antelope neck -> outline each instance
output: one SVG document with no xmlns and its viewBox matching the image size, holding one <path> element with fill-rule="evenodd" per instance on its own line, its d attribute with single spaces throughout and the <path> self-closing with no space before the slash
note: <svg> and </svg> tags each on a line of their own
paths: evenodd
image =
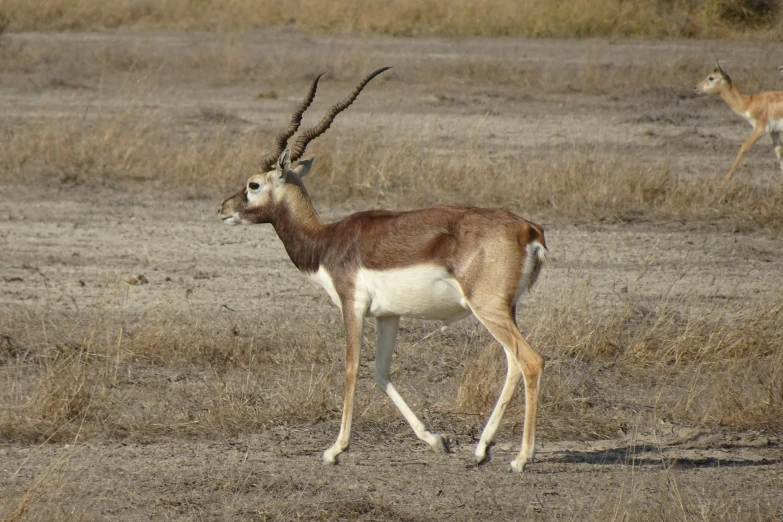
<svg viewBox="0 0 783 522">
<path fill-rule="evenodd" d="M 750 102 L 751 97 L 743 95 L 736 86 L 732 84 L 729 89 L 721 92 L 720 95 L 730 108 L 736 113 L 743 116 L 747 109 Z"/>
<path fill-rule="evenodd" d="M 306 194 L 300 192 L 293 197 L 284 198 L 278 205 L 274 217 L 271 222 L 275 230 L 291 260 L 300 271 L 308 273 L 316 272 L 321 263 L 325 249 L 328 248 L 328 242 L 325 236 L 327 225 L 318 215 Z"/>
</svg>

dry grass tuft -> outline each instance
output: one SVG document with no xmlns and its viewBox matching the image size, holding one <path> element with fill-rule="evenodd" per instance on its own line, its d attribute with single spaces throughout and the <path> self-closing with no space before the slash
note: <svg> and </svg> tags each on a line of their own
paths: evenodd
<svg viewBox="0 0 783 522">
<path fill-rule="evenodd" d="M 308 182 L 318 205 L 324 198 L 328 204 L 359 200 L 372 201 L 383 199 L 385 205 L 414 207 L 450 203 L 509 208 L 527 215 L 550 215 L 617 221 L 635 221 L 641 219 L 712 219 L 729 217 L 775 228 L 783 226 L 783 194 L 780 187 L 754 185 L 750 179 L 726 185 L 719 179 L 688 179 L 675 172 L 665 158 L 648 161 L 619 153 L 610 146 L 558 146 L 524 152 L 504 150 L 491 154 L 472 145 L 435 138 L 424 144 L 407 136 L 375 132 L 350 142 L 350 149 L 343 152 L 332 136 L 312 147 L 318 160 Z M 231 192 L 244 182 L 258 157 L 259 143 L 269 142 L 269 136 L 254 133 L 247 122 L 226 111 L 203 108 L 197 118 L 205 121 L 194 129 L 182 127 L 183 135 L 171 135 L 171 122 L 161 114 L 132 104 L 116 115 L 65 119 L 49 126 L 27 121 L 0 128 L 0 168 L 6 181 L 55 177 L 63 185 L 86 182 L 113 183 L 144 180 L 162 187 L 175 187 L 189 197 L 213 197 Z"/>
<path fill-rule="evenodd" d="M 69 182 L 77 181 L 114 182 L 141 180 L 157 180 L 167 184 L 181 183 L 184 178 L 194 180 L 224 180 L 252 164 L 257 154 L 257 138 L 245 135 L 237 141 L 239 131 L 229 125 L 233 120 L 224 113 L 204 113 L 201 117 L 221 121 L 211 124 L 207 132 L 196 139 L 179 143 L 172 149 L 171 137 L 165 130 L 169 121 L 164 117 L 131 104 L 122 112 L 116 115 L 91 118 L 71 118 L 54 125 L 43 125 L 28 122 L 2 128 L 1 162 L 6 174 L 18 179 L 36 175 L 50 177 L 68 177 Z"/>
<path fill-rule="evenodd" d="M 704 425 L 721 426 L 739 430 L 749 429 L 774 434 L 783 432 L 783 355 L 778 348 L 777 353 L 762 357 L 750 357 L 726 360 L 712 365 L 703 365 L 681 377 L 687 393 L 671 404 L 675 418 Z"/>
<path fill-rule="evenodd" d="M 302 332 L 283 320 L 272 319 L 261 325 L 253 318 L 210 319 L 188 316 L 133 318 L 118 316 L 99 310 L 90 315 L 26 312 L 4 317 L 0 329 L 4 349 L 0 354 L 3 408 L 0 412 L 0 433 L 4 440 L 17 442 L 70 441 L 95 438 L 145 440 L 167 437 L 225 437 L 262 430 L 281 422 L 292 423 L 337 418 L 341 407 L 342 339 L 328 329 L 322 338 L 316 328 Z M 542 428 L 548 438 L 612 438 L 621 423 L 635 424 L 632 412 L 606 415 L 607 408 L 615 408 L 602 383 L 628 373 L 666 376 L 657 395 L 641 396 L 662 415 L 704 424 L 773 431 L 783 429 L 783 330 L 779 325 L 780 309 L 736 311 L 728 307 L 708 316 L 691 314 L 686 304 L 662 302 L 649 308 L 629 305 L 625 313 L 590 312 L 583 308 L 584 298 L 572 293 L 535 309 L 536 327 L 527 337 L 548 358 L 541 415 Z M 415 349 L 422 335 L 418 327 L 403 335 L 395 378 L 404 388 L 405 376 L 420 378 L 421 368 L 439 367 L 439 372 L 459 376 L 456 396 L 448 397 L 441 409 L 464 414 L 477 414 L 471 421 L 480 425 L 493 406 L 505 375 L 505 360 L 501 349 L 481 327 L 458 341 L 463 346 L 461 355 L 444 366 L 438 351 Z M 387 408 L 360 406 L 363 424 L 379 419 L 393 428 Z M 507 416 L 512 430 L 520 428 L 523 401 L 517 401 Z M 372 401 L 388 402 L 382 394 L 373 394 Z M 360 392 L 360 403 L 369 399 Z"/>
<path fill-rule="evenodd" d="M 26 313 L 4 318 L 0 330 L 7 344 L 15 348 L 2 354 L 3 403 L 8 406 L 0 412 L 0 432 L 6 441 L 64 441 L 100 437 L 131 439 L 176 434 L 186 437 L 205 434 L 226 436 L 263 428 L 270 422 L 320 419 L 338 409 L 333 399 L 336 388 L 330 372 L 340 352 L 312 333 L 297 334 L 295 329 L 266 325 L 265 336 L 259 339 L 254 326 L 229 323 L 208 326 L 177 317 L 128 324 L 128 320 L 99 310 L 88 316 L 51 313 L 35 314 Z"/>
<path fill-rule="evenodd" d="M 740 29 L 746 28 L 751 29 L 772 26 L 781 14 L 781 4 L 774 0 L 711 0 L 705 3 L 704 10 L 707 19 L 725 26 Z"/>
<path fill-rule="evenodd" d="M 71 458 L 76 450 L 70 449 L 65 454 L 54 460 L 46 467 L 39 471 L 19 495 L 11 495 L 12 502 L 0 504 L 0 519 L 6 522 L 32 522 L 39 521 L 43 522 L 55 520 L 66 522 L 74 522 L 84 520 L 90 504 L 86 491 L 74 491 L 69 483 L 68 475 L 75 472 L 71 466 Z M 67 503 L 62 503 L 61 498 L 69 498 Z"/>
<path fill-rule="evenodd" d="M 627 304 L 627 309 L 621 312 L 613 311 L 597 317 L 573 308 L 553 318 L 558 327 L 551 329 L 561 337 L 541 339 L 548 345 L 565 346 L 566 354 L 583 358 L 610 358 L 623 357 L 643 366 L 656 364 L 679 365 L 719 361 L 732 358 L 770 357 L 783 342 L 783 330 L 779 326 L 781 308 L 754 310 L 742 314 L 741 318 L 736 317 L 737 310 L 726 309 L 708 314 L 691 312 L 686 301 L 663 300 L 652 306 L 641 304 Z M 590 325 L 590 330 L 584 331 L 579 325 Z"/>
<path fill-rule="evenodd" d="M 534 313 L 537 326 L 527 337 L 548 359 L 543 381 L 541 426 L 549 439 L 613 438 L 623 422 L 636 422 L 629 418 L 622 422 L 613 414 L 607 417 L 607 410 L 618 407 L 603 400 L 602 390 L 608 374 L 624 373 L 666 376 L 664 384 L 651 380 L 659 391 L 648 390 L 649 406 L 660 410 L 654 414 L 668 419 L 673 417 L 703 425 L 762 430 L 777 434 L 783 427 L 783 329 L 780 317 L 782 307 L 738 311 L 728 307 L 709 314 L 692 311 L 687 302 L 674 302 L 664 299 L 652 306 L 629 302 L 621 313 L 612 311 L 591 312 L 583 290 L 571 292 L 555 303 L 538 306 Z M 473 344 L 461 377 L 456 401 L 458 411 L 485 417 L 493 408 L 505 375 L 506 362 L 501 348 L 485 333 Z M 508 417 L 518 424 L 523 415 L 523 390 L 520 386 L 519 398 L 509 410 Z"/>
<path fill-rule="evenodd" d="M 664 469 L 648 477 L 643 477 L 642 470 L 632 464 L 627 466 L 626 477 L 621 489 L 608 497 L 598 497 L 585 519 L 597 521 L 614 520 L 625 520 L 631 522 L 643 522 L 651 519 L 687 521 L 692 520 L 730 521 L 741 520 L 774 520 L 780 517 L 783 511 L 774 501 L 767 501 L 761 495 L 729 500 L 682 481 L 682 476 L 675 462 L 666 462 L 662 455 Z M 644 489 L 654 487 L 659 491 L 657 498 L 651 499 L 643 494 Z"/>
<path fill-rule="evenodd" d="M 559 146 L 531 154 L 506 152 L 487 158 L 485 152 L 459 143 L 447 144 L 432 142 L 429 146 L 375 135 L 368 137 L 341 156 L 334 156 L 327 150 L 318 150 L 319 164 L 310 182 L 314 194 L 326 195 L 333 200 L 364 198 L 371 199 L 382 198 L 405 202 L 411 206 L 435 205 L 444 203 L 506 207 L 528 215 L 542 213 L 569 217 L 576 209 L 581 218 L 588 216 L 598 220 L 634 221 L 643 218 L 709 219 L 736 216 L 775 228 L 783 224 L 783 194 L 777 187 L 758 187 L 748 184 L 725 185 L 718 180 L 685 179 L 674 172 L 665 159 L 648 162 L 618 153 L 607 146 Z M 443 149 L 460 151 L 455 154 L 444 154 Z"/>
<path fill-rule="evenodd" d="M 21 0 L 5 0 L 0 15 L 8 19 L 11 30 L 77 30 L 124 27 L 162 27 L 178 29 L 200 29 L 224 31 L 252 28 L 259 25 L 297 26 L 310 31 L 337 33 L 353 32 L 398 35 L 438 35 L 588 37 L 602 36 L 643 37 L 715 37 L 780 34 L 781 24 L 779 8 L 772 0 L 722 0 L 667 2 L 651 0 L 629 4 L 612 0 L 553 0 L 549 2 L 490 0 L 479 2 L 460 0 L 450 2 L 398 0 L 387 1 L 371 0 L 359 6 L 345 0 L 331 2 L 291 0 L 274 2 L 267 0 L 234 0 L 220 3 L 171 0 L 156 2 L 101 2 L 97 0 L 45 0 L 32 3 Z"/>
</svg>

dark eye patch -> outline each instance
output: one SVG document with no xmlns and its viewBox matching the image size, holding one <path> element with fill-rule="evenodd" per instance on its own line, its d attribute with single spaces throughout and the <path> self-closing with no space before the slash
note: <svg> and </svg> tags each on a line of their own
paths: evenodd
<svg viewBox="0 0 783 522">
<path fill-rule="evenodd" d="M 255 182 L 252 182 L 248 185 L 251 190 L 257 190 L 261 187 L 260 186 L 259 184 Z"/>
</svg>

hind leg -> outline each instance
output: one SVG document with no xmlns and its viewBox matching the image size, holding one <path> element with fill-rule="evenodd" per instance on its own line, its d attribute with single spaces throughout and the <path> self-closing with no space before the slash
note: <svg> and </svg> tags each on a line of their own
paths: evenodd
<svg viewBox="0 0 783 522">
<path fill-rule="evenodd" d="M 430 433 L 410 408 L 390 381 L 390 370 L 400 318 L 396 316 L 377 318 L 378 332 L 378 342 L 375 363 L 375 379 L 380 389 L 386 393 L 411 426 L 418 438 L 427 443 L 436 451 L 447 452 L 447 445 L 442 435 Z"/>
<path fill-rule="evenodd" d="M 516 359 L 509 350 L 504 348 L 507 361 L 507 375 L 501 392 L 491 415 L 486 424 L 476 448 L 475 453 L 475 462 L 480 465 L 487 457 L 486 453 L 489 445 L 493 442 L 495 435 L 509 403 L 515 392 L 522 377 L 522 373 L 519 368 Z"/>
<path fill-rule="evenodd" d="M 513 471 L 522 472 L 527 463 L 533 460 L 535 452 L 535 432 L 540 380 L 543 369 L 543 360 L 532 348 L 519 331 L 516 325 L 512 307 L 493 300 L 488 303 L 471 302 L 471 307 L 476 316 L 505 349 L 508 363 L 507 377 L 497 403 L 488 421 L 476 450 L 476 459 L 484 460 L 486 447 L 493 438 L 510 399 L 520 379 L 519 374 L 525 379 L 525 416 L 521 451 L 511 463 Z"/>
</svg>

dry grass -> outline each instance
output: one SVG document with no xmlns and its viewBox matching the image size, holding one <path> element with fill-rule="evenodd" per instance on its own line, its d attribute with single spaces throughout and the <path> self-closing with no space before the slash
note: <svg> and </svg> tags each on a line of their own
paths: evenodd
<svg viewBox="0 0 783 522">
<path fill-rule="evenodd" d="M 312 420 L 336 411 L 331 399 L 338 388 L 331 380 L 336 372 L 329 371 L 339 359 L 338 345 L 328 345 L 309 331 L 304 337 L 289 328 L 273 324 L 264 325 L 264 337 L 258 338 L 258 326 L 240 325 L 228 320 L 220 324 L 204 324 L 175 317 L 128 322 L 128 318 L 110 316 L 102 309 L 88 315 L 40 314 L 23 313 L 5 318 L 2 337 L 3 391 L 2 436 L 8 441 L 72 441 L 84 438 L 133 439 L 177 435 L 233 436 L 241 432 L 254 431 L 284 420 Z M 165 388 L 172 393 L 159 394 Z"/>
<path fill-rule="evenodd" d="M 628 221 L 640 218 L 713 218 L 737 216 L 775 227 L 783 223 L 781 211 L 783 195 L 778 187 L 759 188 L 748 184 L 727 186 L 714 179 L 703 180 L 685 179 L 674 172 L 665 159 L 649 162 L 619 153 L 616 149 L 598 146 L 550 146 L 546 152 L 491 154 L 488 161 L 485 150 L 466 148 L 460 144 L 433 143 L 424 148 L 419 141 L 388 147 L 388 137 L 371 137 L 348 152 L 337 165 L 326 152 L 318 156 L 329 171 L 313 176 L 312 185 L 316 194 L 328 194 L 338 200 L 348 197 L 390 197 L 417 206 L 444 203 L 495 206 L 524 210 L 525 214 L 538 213 L 566 216 L 577 209 L 580 217 Z M 459 154 L 441 154 L 445 150 L 460 150 Z"/>
<path fill-rule="evenodd" d="M 534 319 L 536 325 L 527 338 L 548 357 L 540 425 L 548 438 L 612 438 L 623 425 L 634 425 L 639 419 L 606 414 L 619 406 L 601 392 L 613 388 L 605 385 L 625 374 L 635 375 L 636 382 L 624 385 L 626 392 L 649 386 L 641 401 L 651 412 L 649 419 L 675 419 L 704 426 L 760 430 L 778 434 L 783 428 L 783 335 L 781 307 L 739 310 L 728 307 L 706 313 L 694 303 L 664 299 L 653 305 L 638 302 L 616 303 L 611 311 L 592 312 L 584 288 L 574 287 L 554 302 L 536 306 L 530 320 L 522 317 L 521 326 Z M 499 383 L 504 379 L 506 362 L 502 352 L 488 334 L 483 333 L 470 345 L 456 400 L 458 411 L 488 416 L 497 397 Z M 523 403 L 521 399 L 510 409 L 509 417 L 518 421 L 523 417 Z"/>
<path fill-rule="evenodd" d="M 74 522 L 84 520 L 90 504 L 87 492 L 83 490 L 78 490 L 70 484 L 68 478 L 69 474 L 85 471 L 73 469 L 71 465 L 71 459 L 77 449 L 71 448 L 58 458 L 54 459 L 47 467 L 39 471 L 19 495 L 9 495 L 7 504 L 0 503 L 0 519 L 4 522 L 16 522 L 51 521 Z M 68 498 L 68 502 L 62 502 L 61 498 Z M 20 472 L 19 468 L 12 479 Z"/>
<path fill-rule="evenodd" d="M 45 93 L 55 90 L 75 93 L 55 118 L 42 109 L 35 117 L 6 116 L 0 124 L 0 179 L 9 183 L 58 178 L 63 184 L 141 181 L 167 189 L 175 188 L 193 198 L 228 194 L 243 182 L 273 134 L 261 131 L 232 107 L 203 105 L 187 113 L 156 107 L 167 86 L 203 81 L 205 74 L 217 85 L 258 84 L 261 97 L 246 101 L 248 110 L 257 110 L 254 104 L 270 103 L 267 88 L 286 86 L 286 97 L 306 81 L 301 68 L 288 67 L 285 52 L 253 53 L 249 44 L 215 40 L 193 54 L 167 53 L 154 43 L 113 41 L 106 45 L 93 45 L 87 39 L 59 40 L 11 38 L 0 49 L 2 68 Z M 483 138 L 493 133 L 494 115 L 504 107 L 501 99 L 475 115 L 470 132 L 477 139 L 454 138 L 448 130 L 428 136 L 410 136 L 410 127 L 376 127 L 360 135 L 343 132 L 339 125 L 310 148 L 318 158 L 308 182 L 317 204 L 383 200 L 386 206 L 462 203 L 508 207 L 526 214 L 607 220 L 731 218 L 777 228 L 783 223 L 780 185 L 759 185 L 743 175 L 730 185 L 721 183 L 719 175 L 700 177 L 684 174 L 672 164 L 667 146 L 620 148 L 586 143 L 550 146 L 487 146 Z M 582 93 L 638 96 L 640 91 L 661 99 L 661 109 L 637 117 L 642 125 L 661 120 L 680 129 L 685 137 L 697 135 L 695 115 L 677 108 L 675 103 L 705 72 L 704 64 L 685 50 L 672 54 L 665 63 L 615 61 L 611 44 L 595 42 L 585 47 L 581 59 L 556 67 L 531 61 L 526 65 L 509 67 L 505 59 L 469 57 L 461 60 L 421 59 L 405 66 L 405 77 L 383 76 L 373 86 L 381 91 L 404 80 L 406 91 L 415 92 L 414 85 L 437 85 L 431 93 L 443 104 L 476 104 L 460 91 L 459 84 L 475 89 L 505 86 L 523 94 Z M 330 81 L 353 80 L 369 68 L 366 57 L 338 52 L 326 53 L 308 68 L 333 70 Z M 769 85 L 769 71 L 760 65 L 774 59 L 776 49 L 768 48 L 752 61 L 735 64 L 731 70 L 749 92 Z M 111 82 L 110 99 L 119 105 L 85 102 L 84 92 L 103 93 L 103 81 Z M 458 88 L 440 85 L 439 78 L 459 79 Z"/>
<path fill-rule="evenodd" d="M 4 520 L 82 520 L 92 504 L 124 493 L 86 488 L 84 480 L 73 482 L 117 443 L 172 444 L 172 453 L 188 458 L 181 442 L 228 441 L 273 429 L 279 442 L 322 421 L 330 437 L 341 412 L 342 340 L 332 325 L 317 325 L 303 333 L 294 330 L 286 317 L 267 316 L 261 325 L 256 317 L 200 315 L 132 318 L 96 307 L 96 311 L 66 314 L 51 310 L 27 311 L 2 317 L 0 326 L 0 437 L 9 444 L 37 445 L 29 453 L 56 448 L 48 442 L 77 443 L 42 470 L 25 469 L 25 477 L 7 483 L 7 503 L 0 508 Z M 779 434 L 783 428 L 783 331 L 777 310 L 719 308 L 714 316 L 691 314 L 687 304 L 662 301 L 651 307 L 629 301 L 626 313 L 590 312 L 585 288 L 560 293 L 546 305 L 534 296 L 535 306 L 520 316 L 520 324 L 535 324 L 527 337 L 548 358 L 538 425 L 540 438 L 545 441 L 622 439 L 626 431 L 654 432 L 661 422 L 677 422 L 701 428 L 727 428 Z M 432 327 L 405 321 L 393 378 L 412 405 L 424 401 L 423 421 L 437 429 L 446 429 L 467 445 L 477 436 L 496 398 L 505 373 L 502 351 L 480 325 L 461 323 L 436 337 L 426 337 Z M 326 501 L 305 476 L 259 474 L 255 464 L 246 463 L 249 454 L 262 450 L 245 448 L 231 458 L 219 450 L 220 465 L 187 472 L 186 494 L 162 496 L 158 512 L 167 512 L 167 502 L 192 502 L 188 510 L 227 520 L 254 516 L 281 519 L 411 520 L 411 514 L 383 497 L 350 495 Z M 665 520 L 704 518 L 730 521 L 750 514 L 775 518 L 780 509 L 760 495 L 746 495 L 728 505 L 704 494 L 699 485 L 680 486 L 675 461 L 662 453 L 658 471 L 643 473 L 633 455 L 634 435 L 630 433 L 621 467 L 624 477 L 621 491 L 598 491 L 590 502 L 569 503 L 565 509 L 579 519 L 647 520 L 651 510 Z M 412 448 L 418 444 L 387 398 L 379 392 L 370 393 L 372 378 L 371 350 L 366 350 L 361 367 L 354 434 L 360 445 L 388 444 L 402 436 Z M 521 391 L 507 412 L 498 439 L 519 442 L 523 417 Z M 297 434 L 291 451 L 314 444 Z M 75 450 L 91 452 L 71 464 Z M 648 498 L 650 488 L 660 492 L 657 500 Z M 375 334 L 370 326 L 367 341 Z"/>
<path fill-rule="evenodd" d="M 744 37 L 751 35 L 765 37 L 779 36 L 781 29 L 780 7 L 772 0 L 720 0 L 671 2 L 652 0 L 630 4 L 613 0 L 555 0 L 548 2 L 501 0 L 460 0 L 451 2 L 398 0 L 388 1 L 373 0 L 359 5 L 345 0 L 337 1 L 291 0 L 276 2 L 265 0 L 234 0 L 226 2 L 171 0 L 157 2 L 137 1 L 108 3 L 95 0 L 40 0 L 36 2 L 6 0 L 0 9 L 0 18 L 7 20 L 10 30 L 76 30 L 124 27 L 162 27 L 180 29 L 202 29 L 223 31 L 252 28 L 259 25 L 296 26 L 310 31 L 338 33 L 353 32 L 398 35 L 483 35 L 578 37 L 594 36 L 677 37 Z"/>
<path fill-rule="evenodd" d="M 620 491 L 607 497 L 599 494 L 591 508 L 581 515 L 586 519 L 598 521 L 618 521 L 641 522 L 653 519 L 672 521 L 708 520 L 713 521 L 756 520 L 775 520 L 782 514 L 780 506 L 768 501 L 761 495 L 750 495 L 746 498 L 729 500 L 725 499 L 716 500 L 716 496 L 711 492 L 688 486 L 682 483 L 682 478 L 674 462 L 664 463 L 664 469 L 655 474 L 654 478 L 645 480 L 641 478 L 641 470 L 632 464 L 628 466 L 625 480 Z M 651 501 L 642 494 L 643 490 L 654 486 L 659 492 L 656 499 Z"/>
<path fill-rule="evenodd" d="M 779 62 L 779 48 L 773 43 L 761 43 L 751 49 L 743 48 L 736 53 L 699 47 L 679 48 L 675 45 L 670 53 L 642 61 L 618 51 L 610 40 L 589 40 L 574 54 L 564 55 L 556 67 L 526 50 L 528 41 L 500 41 L 502 53 L 481 47 L 481 40 L 463 40 L 452 45 L 443 42 L 419 56 L 405 54 L 405 40 L 383 40 L 358 52 L 353 38 L 318 39 L 318 44 L 327 50 L 323 53 L 315 52 L 299 32 L 271 32 L 259 36 L 225 35 L 208 35 L 195 39 L 185 50 L 159 33 L 144 33 L 138 38 L 111 35 L 97 42 L 67 35 L 39 36 L 8 34 L 0 47 L 0 60 L 4 73 L 27 75 L 37 88 L 101 89 L 103 82 L 113 77 L 137 97 L 148 84 L 201 84 L 207 76 L 211 88 L 227 85 L 252 85 L 259 88 L 256 99 L 275 99 L 301 93 L 316 71 L 328 71 L 326 88 L 335 81 L 351 83 L 380 64 L 394 65 L 395 69 L 373 81 L 373 91 L 386 82 L 403 82 L 406 93 L 413 91 L 412 86 L 423 85 L 446 103 L 466 87 L 513 87 L 519 95 L 584 92 L 590 94 L 633 95 L 652 92 L 660 94 L 662 104 L 673 105 L 710 71 L 716 58 L 720 58 L 740 88 L 748 92 L 769 89 Z M 466 43 L 473 43 L 458 60 L 442 55 Z M 285 45 L 277 48 L 264 45 L 268 38 L 284 40 Z M 400 52 L 388 53 L 391 42 L 401 42 Z M 295 52 L 288 49 L 289 45 L 298 46 Z M 494 108 L 502 111 L 502 103 Z"/>
<path fill-rule="evenodd" d="M 165 437 L 228 437 L 264 429 L 282 422 L 307 422 L 339 416 L 342 363 L 342 338 L 327 327 L 298 330 L 289 322 L 269 316 L 264 324 L 227 315 L 218 320 L 189 316 L 129 318 L 99 309 L 88 313 L 25 312 L 6 316 L 0 326 L 0 359 L 4 409 L 0 410 L 0 432 L 5 440 L 23 442 L 68 441 L 84 439 L 143 440 Z M 642 403 L 656 409 L 655 417 L 682 419 L 704 425 L 779 432 L 783 426 L 783 335 L 779 308 L 738 310 L 726 307 L 708 315 L 691 313 L 687 304 L 662 301 L 651 307 L 631 302 L 623 313 L 588 312 L 586 295 L 580 290 L 534 308 L 536 327 L 528 337 L 548 358 L 541 426 L 547 439 L 613 438 L 622 423 L 635 424 L 633 417 L 605 417 L 611 397 L 603 395 L 601 382 L 627 372 L 664 376 L 658 396 L 642 396 Z M 505 374 L 503 352 L 484 330 L 469 326 L 469 336 L 460 328 L 434 344 L 461 347 L 443 363 L 439 350 L 422 350 L 420 343 L 428 327 L 415 327 L 402 337 L 397 378 L 432 379 L 431 371 L 458 376 L 445 390 L 456 388 L 456 397 L 445 393 L 444 410 L 481 415 L 469 421 L 479 426 L 492 407 Z M 363 422 L 389 421 L 390 406 L 382 395 L 373 394 L 371 404 L 361 407 Z M 521 400 L 507 418 L 516 430 L 522 417 Z"/>
<path fill-rule="evenodd" d="M 31 176 L 55 177 L 66 183 L 79 183 L 87 181 L 119 182 L 136 180 L 159 181 L 165 185 L 181 184 L 184 180 L 220 182 L 251 165 L 257 156 L 257 137 L 245 135 L 237 139 L 238 132 L 228 127 L 225 122 L 215 121 L 215 116 L 202 113 L 198 117 L 215 122 L 205 134 L 173 146 L 172 136 L 165 130 L 171 122 L 167 117 L 135 107 L 132 102 L 124 112 L 107 117 L 72 117 L 59 122 L 21 123 L 3 128 L 2 161 L 7 176 L 18 179 Z"/>
<path fill-rule="evenodd" d="M 646 161 L 604 146 L 558 146 L 529 152 L 505 151 L 490 153 L 473 145 L 433 138 L 429 145 L 402 135 L 369 132 L 343 152 L 335 134 L 312 147 L 318 160 L 308 182 L 317 204 L 384 200 L 386 206 L 422 206 L 448 203 L 504 207 L 530 215 L 589 218 L 597 220 L 635 221 L 641 219 L 703 219 L 730 218 L 775 228 L 783 227 L 783 193 L 779 186 L 758 186 L 749 178 L 727 185 L 719 179 L 691 179 L 674 172 L 666 159 Z M 167 116 L 132 105 L 119 114 L 107 117 L 71 117 L 55 122 L 21 122 L 0 128 L 0 167 L 6 181 L 56 178 L 64 185 L 86 182 L 113 183 L 142 180 L 163 187 L 175 187 L 189 197 L 214 197 L 215 193 L 228 194 L 243 182 L 258 156 L 258 142 L 270 142 L 271 136 L 251 132 L 247 123 L 228 113 L 202 110 L 197 119 L 209 120 L 194 131 L 186 124 L 172 137 L 172 122 Z"/>
</svg>

